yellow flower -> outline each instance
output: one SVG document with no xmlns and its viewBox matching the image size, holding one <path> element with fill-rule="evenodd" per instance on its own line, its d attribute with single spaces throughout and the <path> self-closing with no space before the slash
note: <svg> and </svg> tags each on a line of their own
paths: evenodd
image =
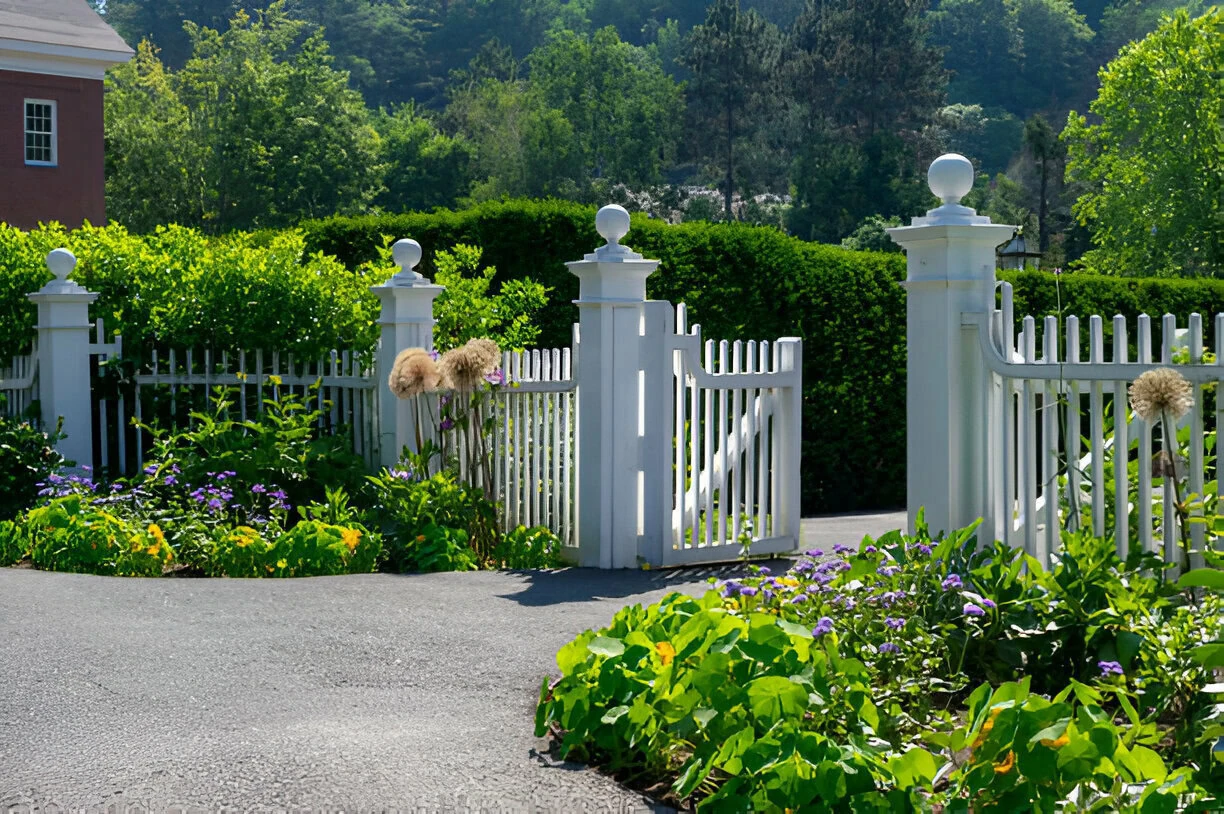
<svg viewBox="0 0 1224 814">
<path fill-rule="evenodd" d="M 165 540 L 164 533 L 157 524 L 150 524 L 147 529 L 148 533 L 156 539 L 159 544 L 164 544 Z"/>
<path fill-rule="evenodd" d="M 247 373 L 240 371 L 235 374 L 237 379 L 245 382 L 247 379 Z"/>
<path fill-rule="evenodd" d="M 665 641 L 656 644 L 656 650 L 664 666 L 670 665 L 676 654 L 674 646 L 670 643 Z"/>
<path fill-rule="evenodd" d="M 270 375 L 268 378 L 269 383 L 275 386 L 280 386 L 282 383 L 282 378 L 276 375 Z"/>
<path fill-rule="evenodd" d="M 277 568 L 284 569 L 288 566 L 288 562 L 282 558 L 277 561 Z"/>
<path fill-rule="evenodd" d="M 361 532 L 356 529 L 341 529 L 341 534 L 342 540 L 349 550 L 354 551 L 361 537 Z"/>
<path fill-rule="evenodd" d="M 143 546 L 143 542 L 138 535 L 134 535 L 130 541 L 130 547 L 133 552 L 140 550 Z"/>
<path fill-rule="evenodd" d="M 1044 746 L 1051 748 L 1057 749 L 1070 743 L 1070 738 L 1064 731 L 1064 734 L 1055 739 L 1043 739 L 1039 742 Z"/>
<path fill-rule="evenodd" d="M 146 550 L 147 554 L 156 556 L 160 550 L 160 543 L 156 543 L 150 546 Z"/>
<path fill-rule="evenodd" d="M 238 547 L 244 547 L 252 542 L 252 538 L 239 534 L 234 534 L 234 541 Z"/>
<path fill-rule="evenodd" d="M 993 771 L 998 774 L 1005 774 L 1011 771 L 1014 765 L 1015 759 L 1015 753 L 1009 750 L 1003 759 L 995 763 L 993 767 Z"/>
<path fill-rule="evenodd" d="M 778 581 L 781 584 L 786 585 L 792 587 L 796 587 L 799 585 L 799 581 L 792 577 L 784 577 L 776 581 Z"/>
</svg>

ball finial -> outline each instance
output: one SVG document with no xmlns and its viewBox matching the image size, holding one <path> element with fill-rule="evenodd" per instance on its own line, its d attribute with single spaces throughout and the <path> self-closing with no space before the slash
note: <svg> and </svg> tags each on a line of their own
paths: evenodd
<svg viewBox="0 0 1224 814">
<path fill-rule="evenodd" d="M 628 212 L 620 205 L 613 204 L 602 207 L 596 215 L 596 230 L 606 240 L 609 245 L 618 245 L 620 240 L 630 231 L 630 217 Z"/>
<path fill-rule="evenodd" d="M 951 153 L 936 158 L 930 166 L 928 173 L 928 184 L 931 191 L 946 205 L 957 205 L 961 200 L 973 187 L 974 173 L 972 163 L 962 155 Z"/>
<path fill-rule="evenodd" d="M 394 261 L 403 271 L 411 271 L 420 263 L 423 253 L 421 246 L 417 241 L 410 239 L 400 239 L 393 244 L 392 253 Z"/>
<path fill-rule="evenodd" d="M 51 251 L 46 258 L 46 263 L 48 267 L 58 280 L 64 281 L 73 270 L 77 262 L 76 258 L 72 252 L 63 248 L 58 248 Z"/>
</svg>

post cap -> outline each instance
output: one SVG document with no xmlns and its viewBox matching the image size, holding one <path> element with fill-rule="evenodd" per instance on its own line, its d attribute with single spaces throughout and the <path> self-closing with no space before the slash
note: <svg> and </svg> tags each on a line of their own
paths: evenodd
<svg viewBox="0 0 1224 814">
<path fill-rule="evenodd" d="M 50 270 L 60 282 L 64 282 L 74 269 L 77 263 L 75 256 L 72 252 L 64 248 L 58 248 L 51 251 L 46 258 L 46 264 Z"/>
<path fill-rule="evenodd" d="M 423 256 L 423 249 L 417 241 L 410 239 L 400 239 L 393 244 L 392 249 L 393 262 L 401 268 L 388 283 L 388 285 L 399 286 L 408 286 L 425 284 L 429 282 L 423 275 L 415 271 L 415 267 L 419 264 Z"/>
<path fill-rule="evenodd" d="M 934 160 L 928 169 L 928 185 L 933 194 L 946 205 L 958 205 L 962 198 L 972 190 L 974 181 L 974 171 L 972 163 L 964 156 L 952 153 L 942 155 Z"/>
<path fill-rule="evenodd" d="M 642 255 L 632 251 L 629 247 L 619 243 L 630 230 L 631 225 L 629 213 L 621 205 L 611 204 L 603 207 L 598 211 L 595 219 L 597 232 L 607 243 L 591 254 L 585 255 L 584 260 L 609 261 L 640 260 Z"/>
</svg>

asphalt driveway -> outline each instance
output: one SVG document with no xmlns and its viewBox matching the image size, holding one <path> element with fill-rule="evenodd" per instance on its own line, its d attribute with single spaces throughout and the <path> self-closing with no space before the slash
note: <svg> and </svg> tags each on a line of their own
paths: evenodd
<svg viewBox="0 0 1224 814">
<path fill-rule="evenodd" d="M 106 578 L 0 568 L 0 812 L 72 810 L 149 811 L 355 810 L 617 812 L 662 810 L 590 769 L 551 760 L 530 729 L 541 676 L 555 672 L 556 649 L 586 628 L 602 626 L 625 604 L 653 602 L 672 590 L 701 591 L 712 570 L 602 572 L 581 570 L 393 576 L 380 574 L 293 580 L 213 580 Z M 861 517 L 843 531 L 805 525 L 805 535 L 834 534 L 850 542 L 897 525 L 891 515 Z"/>
</svg>

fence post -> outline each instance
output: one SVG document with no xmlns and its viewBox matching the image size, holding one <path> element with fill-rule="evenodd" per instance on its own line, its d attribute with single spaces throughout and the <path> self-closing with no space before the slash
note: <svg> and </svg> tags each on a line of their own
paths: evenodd
<svg viewBox="0 0 1224 814">
<path fill-rule="evenodd" d="M 579 408 L 577 432 L 580 461 L 578 492 L 580 509 L 578 531 L 579 565 L 606 568 L 629 568 L 638 566 L 638 538 L 644 531 L 639 496 L 643 487 L 643 436 L 640 420 L 645 354 L 643 331 L 647 277 L 656 270 L 659 261 L 647 260 L 619 242 L 630 230 L 629 214 L 620 206 L 604 206 L 596 216 L 596 230 L 608 243 L 580 260 L 565 264 L 580 280 L 579 308 L 581 342 L 577 373 Z M 661 419 L 648 415 L 647 421 Z"/>
<path fill-rule="evenodd" d="M 37 334 L 38 338 L 39 396 L 43 426 L 48 430 L 53 430 L 59 417 L 63 417 L 63 431 L 67 436 L 56 445 L 58 452 L 81 468 L 93 463 L 93 431 L 90 374 L 90 326 L 87 307 L 100 296 L 67 279 L 77 263 L 75 256 L 68 249 L 59 248 L 47 254 L 46 265 L 56 277 L 39 291 L 26 295 L 38 308 Z"/>
<path fill-rule="evenodd" d="M 1011 238 L 1014 227 L 995 223 L 958 202 L 973 188 L 973 165 L 963 156 L 949 153 L 934 160 L 928 172 L 929 189 L 944 203 L 906 226 L 886 230 L 907 253 L 907 280 L 902 284 L 907 294 L 907 506 L 910 531 L 914 530 L 917 511 L 925 507 L 925 519 L 933 533 L 950 532 L 990 513 L 987 499 L 989 407 L 987 373 L 974 328 L 963 325 L 963 314 L 988 314 L 993 310 L 997 246 Z"/>
<path fill-rule="evenodd" d="M 781 391 L 776 426 L 782 435 L 775 464 L 776 482 L 779 495 L 776 523 L 782 527 L 772 536 L 791 536 L 798 548 L 801 538 L 801 468 L 803 399 L 802 378 L 802 340 L 794 337 L 782 337 L 777 342 L 779 353 L 779 372 L 794 373 L 797 383 Z"/>
<path fill-rule="evenodd" d="M 422 248 L 415 240 L 401 239 L 393 245 L 393 258 L 400 271 L 384 284 L 370 288 L 381 302 L 380 333 L 376 372 L 380 429 L 380 463 L 387 467 L 395 466 L 405 445 L 416 452 L 415 428 L 416 422 L 414 401 L 396 399 L 388 390 L 386 382 L 398 353 L 407 348 L 416 347 L 433 350 L 433 303 L 445 288 L 432 283 L 415 269 L 422 257 Z"/>
</svg>

